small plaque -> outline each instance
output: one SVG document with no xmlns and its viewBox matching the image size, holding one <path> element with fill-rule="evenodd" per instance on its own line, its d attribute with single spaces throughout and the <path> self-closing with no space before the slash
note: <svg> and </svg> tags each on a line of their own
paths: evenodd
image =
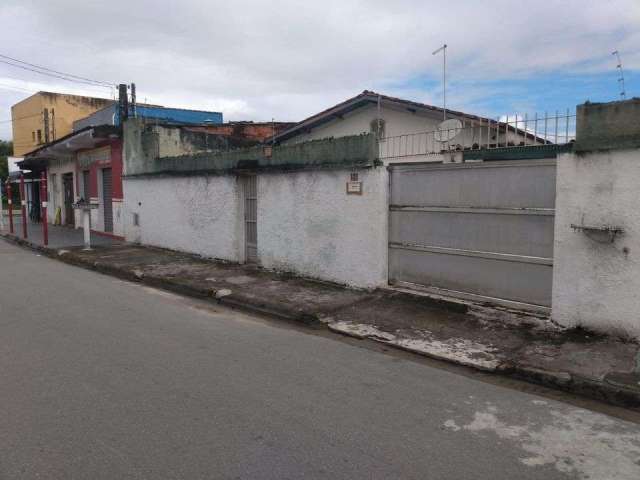
<svg viewBox="0 0 640 480">
<path fill-rule="evenodd" d="M 348 181 L 346 184 L 346 193 L 349 194 L 362 195 L 362 182 L 360 181 Z"/>
<path fill-rule="evenodd" d="M 97 209 L 99 208 L 99 204 L 97 203 L 78 202 L 71 205 L 75 209 L 86 210 Z"/>
</svg>

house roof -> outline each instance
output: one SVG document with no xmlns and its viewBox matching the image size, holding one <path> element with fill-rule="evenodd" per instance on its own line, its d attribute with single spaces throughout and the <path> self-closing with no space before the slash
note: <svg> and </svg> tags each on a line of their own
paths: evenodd
<svg viewBox="0 0 640 480">
<path fill-rule="evenodd" d="M 378 99 L 388 105 L 391 104 L 412 112 L 430 112 L 436 114 L 443 115 L 444 111 L 443 108 L 422 103 L 381 94 L 370 90 L 364 90 L 363 92 L 336 105 L 307 118 L 278 134 L 275 138 L 275 142 L 280 142 L 296 136 L 308 130 L 341 117 L 345 114 L 368 104 L 377 104 Z M 446 113 L 456 117 L 494 125 L 499 122 L 488 118 L 466 113 L 459 111 L 447 109 Z M 504 124 L 500 121 L 500 126 L 504 125 L 511 131 L 516 131 L 526 134 L 523 130 L 517 129 L 513 126 Z M 531 133 L 526 133 L 527 136 L 534 137 Z"/>
<path fill-rule="evenodd" d="M 364 90 L 363 92 L 336 105 L 309 117 L 276 136 L 276 142 L 285 140 L 295 136 L 306 130 L 319 126 L 367 104 L 377 104 L 378 100 L 387 104 L 394 104 L 413 112 L 420 111 L 425 111 L 443 115 L 443 109 L 439 107 L 381 94 L 370 90 Z M 447 109 L 447 113 L 454 115 L 476 120 L 491 121 L 488 119 L 462 112 Z"/>
</svg>

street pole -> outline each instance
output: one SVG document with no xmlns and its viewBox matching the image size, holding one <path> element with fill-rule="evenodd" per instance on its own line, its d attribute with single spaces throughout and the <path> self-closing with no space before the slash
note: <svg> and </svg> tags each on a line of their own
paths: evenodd
<svg viewBox="0 0 640 480">
<path fill-rule="evenodd" d="M 20 187 L 19 189 L 21 204 L 22 222 L 23 238 L 26 239 L 28 238 L 27 225 L 26 198 L 25 195 L 25 191 L 24 174 L 21 174 L 20 179 Z"/>
<path fill-rule="evenodd" d="M 0 182 L 0 230 L 4 230 L 4 210 L 2 204 L 2 185 Z"/>
<path fill-rule="evenodd" d="M 83 250 L 87 251 L 91 250 L 90 221 L 90 210 L 86 208 L 82 210 L 84 241 L 84 246 Z"/>
<path fill-rule="evenodd" d="M 446 54 L 447 44 L 444 44 L 443 46 L 431 53 L 435 55 L 442 51 L 443 53 L 443 72 L 442 76 L 443 92 L 443 120 L 446 120 Z"/>
<path fill-rule="evenodd" d="M 48 194 L 47 189 L 47 177 L 45 172 L 42 172 L 41 175 L 40 187 L 41 197 L 42 213 L 43 235 L 43 240 L 44 246 L 48 246 L 48 224 L 47 209 L 48 203 L 47 198 Z"/>
<path fill-rule="evenodd" d="M 9 218 L 10 230 L 10 234 L 14 234 L 13 212 L 12 205 L 13 192 L 10 180 L 8 178 L 7 182 L 6 187 L 8 199 Z"/>
</svg>

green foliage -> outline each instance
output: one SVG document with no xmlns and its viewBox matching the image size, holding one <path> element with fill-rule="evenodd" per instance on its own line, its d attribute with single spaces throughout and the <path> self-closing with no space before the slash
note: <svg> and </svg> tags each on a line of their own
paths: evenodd
<svg viewBox="0 0 640 480">
<path fill-rule="evenodd" d="M 4 181 L 8 175 L 8 164 L 7 157 L 13 155 L 13 146 L 12 142 L 0 140 L 0 181 Z"/>
<path fill-rule="evenodd" d="M 13 155 L 13 146 L 12 142 L 9 142 L 0 140 L 0 184 L 4 184 L 5 179 L 8 177 L 8 162 L 7 157 Z M 2 209 L 6 209 L 6 200 L 4 192 L 4 186 L 0 190 L 1 194 L 0 197 L 2 200 L 0 207 Z"/>
</svg>

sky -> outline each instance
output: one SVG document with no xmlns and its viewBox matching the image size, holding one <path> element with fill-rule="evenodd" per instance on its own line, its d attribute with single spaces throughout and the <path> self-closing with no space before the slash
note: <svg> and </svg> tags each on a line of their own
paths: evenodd
<svg viewBox="0 0 640 480">
<path fill-rule="evenodd" d="M 627 97 L 640 96 L 640 0 L 543 0 L 515 1 L 348 0 L 312 2 L 291 1 L 143 0 L 77 1 L 65 0 L 1 0 L 0 5 L 0 54 L 52 69 L 110 83 L 137 83 L 138 100 L 161 105 L 223 112 L 225 120 L 298 121 L 368 89 L 438 106 L 442 105 L 442 56 L 431 53 L 446 42 L 447 46 L 447 107 L 494 118 L 507 115 L 571 109 L 585 101 L 610 101 L 620 99 L 616 58 L 610 52 L 619 50 L 623 63 Z M 10 106 L 37 91 L 43 90 L 112 98 L 110 88 L 88 86 L 41 75 L 0 63 L 0 139 L 11 139 Z"/>
</svg>

